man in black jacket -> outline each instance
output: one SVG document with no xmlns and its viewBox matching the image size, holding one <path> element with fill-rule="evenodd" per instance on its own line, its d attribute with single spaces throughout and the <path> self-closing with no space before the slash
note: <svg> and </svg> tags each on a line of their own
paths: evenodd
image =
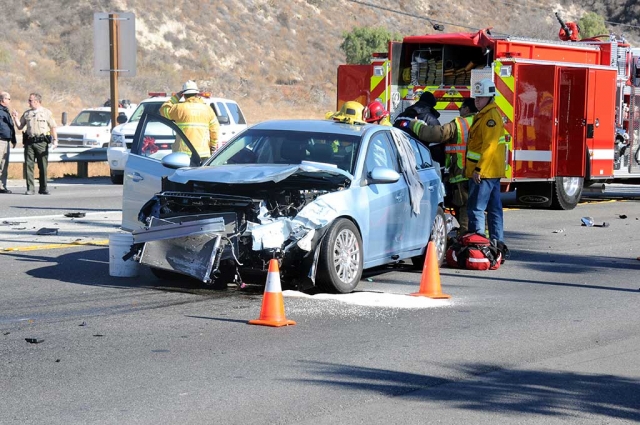
<svg viewBox="0 0 640 425">
<path fill-rule="evenodd" d="M 9 164 L 10 147 L 15 148 L 17 142 L 15 132 L 14 123 L 9 108 L 11 97 L 9 93 L 2 91 L 4 92 L 0 92 L 0 194 L 6 194 L 13 193 L 7 187 L 8 170 Z"/>
<path fill-rule="evenodd" d="M 398 116 L 394 122 L 393 126 L 402 129 L 415 139 L 419 140 L 418 136 L 411 130 L 410 125 L 411 120 L 416 119 L 423 121 L 430 126 L 441 126 L 439 121 L 440 113 L 434 109 L 436 104 L 436 100 L 434 96 L 431 92 L 425 91 L 420 97 L 418 102 L 408 107 L 401 113 Z M 445 161 L 445 157 L 444 144 L 438 143 L 433 143 L 428 146 L 434 161 L 437 161 L 443 168 Z"/>
</svg>

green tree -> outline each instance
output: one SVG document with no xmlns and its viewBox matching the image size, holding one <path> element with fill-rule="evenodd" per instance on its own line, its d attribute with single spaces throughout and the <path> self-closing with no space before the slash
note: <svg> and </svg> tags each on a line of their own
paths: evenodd
<svg viewBox="0 0 640 425">
<path fill-rule="evenodd" d="M 346 59 L 348 64 L 369 64 L 372 53 L 379 52 L 387 52 L 387 43 L 392 40 L 401 40 L 402 36 L 397 33 L 391 33 L 384 28 L 380 27 L 371 28 L 369 27 L 357 27 L 349 32 L 343 32 L 343 41 L 340 47 L 346 54 Z"/>
<path fill-rule="evenodd" d="M 587 12 L 580 20 L 579 18 L 578 24 L 580 28 L 580 32 L 581 38 L 588 38 L 600 35 L 608 35 L 609 31 L 606 27 L 604 17 L 601 16 L 594 12 Z"/>
</svg>

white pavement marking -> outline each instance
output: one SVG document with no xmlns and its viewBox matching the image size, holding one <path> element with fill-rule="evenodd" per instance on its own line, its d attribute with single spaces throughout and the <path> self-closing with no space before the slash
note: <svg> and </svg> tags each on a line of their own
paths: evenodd
<svg viewBox="0 0 640 425">
<path fill-rule="evenodd" d="M 0 219 L 0 251 L 12 250 L 29 247 L 64 244 L 85 244 L 93 242 L 108 240 L 109 234 L 119 232 L 121 224 L 122 216 L 121 211 L 103 211 L 101 212 L 89 212 L 83 217 L 74 218 L 66 217 L 62 213 L 54 215 L 4 218 Z M 56 229 L 55 234 L 37 235 L 38 230 L 43 228 Z"/>
</svg>

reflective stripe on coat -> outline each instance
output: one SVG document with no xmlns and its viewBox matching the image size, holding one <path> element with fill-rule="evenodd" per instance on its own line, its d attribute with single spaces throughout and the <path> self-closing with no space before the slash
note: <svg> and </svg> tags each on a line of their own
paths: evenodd
<svg viewBox="0 0 640 425">
<path fill-rule="evenodd" d="M 202 158 L 208 158 L 217 146 L 219 128 L 219 124 L 215 114 L 211 106 L 207 104 L 199 97 L 193 97 L 187 98 L 184 102 L 180 102 L 176 96 L 172 96 L 171 99 L 163 104 L 160 109 L 160 114 L 164 117 L 173 120 L 193 145 Z M 190 153 L 189 148 L 177 137 L 172 149 L 175 152 L 183 152 Z"/>
</svg>

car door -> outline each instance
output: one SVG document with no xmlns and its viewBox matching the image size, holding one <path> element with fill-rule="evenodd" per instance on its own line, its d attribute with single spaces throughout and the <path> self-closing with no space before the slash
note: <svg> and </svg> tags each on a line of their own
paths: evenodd
<svg viewBox="0 0 640 425">
<path fill-rule="evenodd" d="M 190 142 L 173 122 L 158 115 L 144 113 L 140 119 L 134 137 L 131 149 L 125 166 L 123 184 L 122 228 L 131 231 L 144 225 L 137 220 L 138 214 L 142 206 L 157 193 L 162 190 L 162 178 L 171 174 L 176 170 L 165 167 L 161 161 L 163 157 L 172 152 L 171 147 L 175 142 L 177 134 L 191 150 L 191 166 L 200 166 L 200 158 Z"/>
<path fill-rule="evenodd" d="M 420 250 L 427 244 L 434 218 L 439 202 L 439 187 L 441 184 L 441 180 L 436 169 L 428 148 L 421 143 L 411 138 L 408 138 L 416 161 L 416 169 L 424 187 L 424 191 L 420 206 L 420 215 L 412 214 L 411 219 L 407 221 L 405 231 L 406 238 L 403 250 L 407 251 Z"/>
<path fill-rule="evenodd" d="M 402 177 L 395 183 L 368 183 L 366 189 L 369 208 L 369 242 L 365 250 L 366 257 L 365 262 L 374 261 L 393 256 L 401 249 L 402 239 L 405 237 L 403 223 L 406 219 L 404 212 L 409 201 L 407 185 Z M 363 171 L 365 178 L 369 177 L 371 171 L 376 167 L 389 168 L 399 173 L 397 152 L 387 133 L 389 132 L 381 131 L 372 135 L 369 141 L 365 157 Z"/>
</svg>

